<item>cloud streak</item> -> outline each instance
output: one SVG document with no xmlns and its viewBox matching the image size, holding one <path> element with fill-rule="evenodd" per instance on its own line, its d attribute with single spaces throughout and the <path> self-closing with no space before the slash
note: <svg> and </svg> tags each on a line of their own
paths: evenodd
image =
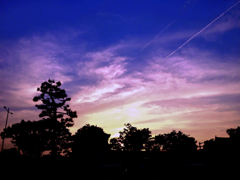
<svg viewBox="0 0 240 180">
<path fill-rule="evenodd" d="M 161 30 L 159 34 L 158 34 L 150 41 L 144 46 L 142 48 L 140 51 L 144 50 L 147 46 L 148 46 L 155 40 L 165 31 L 176 21 L 176 19 L 174 20 L 167 25 L 162 31 Z"/>
<path fill-rule="evenodd" d="M 166 57 L 163 59 L 165 60 L 175 53 L 177 51 L 183 47 L 184 46 L 190 41 L 206 29 L 210 26 L 216 21 L 220 18 L 226 13 L 232 9 L 234 7 L 240 3 L 240 1 L 238 1 L 238 2 L 229 8 L 224 12 L 212 21 L 206 26 L 198 32 L 195 34 L 184 43 L 171 53 Z"/>
</svg>

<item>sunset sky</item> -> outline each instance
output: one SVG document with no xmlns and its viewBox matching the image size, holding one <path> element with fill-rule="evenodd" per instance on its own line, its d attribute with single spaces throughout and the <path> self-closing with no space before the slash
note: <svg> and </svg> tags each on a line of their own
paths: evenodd
<svg viewBox="0 0 240 180">
<path fill-rule="evenodd" d="M 166 1 L 154 0 L 102 0 L 60 1 L 50 0 L 46 1 L 2 0 L 0 4 L 0 132 L 4 129 L 7 113 L 3 106 L 9 107 L 13 114 L 9 115 L 8 126 L 23 120 L 41 120 L 38 116 L 41 111 L 36 108 L 32 99 L 38 94 L 37 89 L 41 83 L 50 79 L 62 82 L 62 87 L 72 99 L 69 104 L 71 109 L 77 112 L 78 118 L 74 119 L 75 125 L 70 129 L 73 134 L 85 124 L 96 125 L 114 137 L 118 137 L 118 132 L 123 130 L 124 124 L 129 123 L 138 128 L 149 128 L 153 136 L 162 133 L 169 133 L 174 129 L 194 137 L 199 143 L 216 137 L 227 137 L 226 129 L 240 127 L 240 1 L 234 0 L 170 0 Z M 11 143 L 7 140 L 4 148 L 9 148 Z"/>
</svg>

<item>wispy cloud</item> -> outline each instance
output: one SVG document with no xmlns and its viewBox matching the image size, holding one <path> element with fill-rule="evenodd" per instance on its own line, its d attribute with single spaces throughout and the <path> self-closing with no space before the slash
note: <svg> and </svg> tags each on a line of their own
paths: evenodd
<svg viewBox="0 0 240 180">
<path fill-rule="evenodd" d="M 206 26 L 199 31 L 190 38 L 175 50 L 166 57 L 163 59 L 165 60 L 172 55 L 177 51 L 187 44 L 189 42 L 194 38 L 201 33 L 210 26 L 216 21 L 220 18 L 226 13 L 236 6 L 240 3 L 240 1 L 238 1 L 238 2 L 229 8 L 225 11 L 212 21 Z"/>
<path fill-rule="evenodd" d="M 166 61 L 161 57 L 170 50 L 162 45 L 161 51 L 139 53 L 140 42 L 131 40 L 95 50 L 87 50 L 84 43 L 72 46 L 68 43 L 69 35 L 60 39 L 56 34 L 47 34 L 22 38 L 11 44 L 0 43 L 2 48 L 0 52 L 1 62 L 0 81 L 4 88 L 0 88 L 0 105 L 12 107 L 15 113 L 10 122 L 14 123 L 24 119 L 37 120 L 39 112 L 34 106 L 32 99 L 37 92 L 36 88 L 40 86 L 42 82 L 51 79 L 63 82 L 62 86 L 71 98 L 70 107 L 78 112 L 78 117 L 75 121 L 75 126 L 71 129 L 72 133 L 87 123 L 105 127 L 105 131 L 113 135 L 118 133 L 117 128 L 122 127 L 124 123 L 134 123 L 143 129 L 146 125 L 154 132 L 160 132 L 161 128 L 169 129 L 176 127 L 183 129 L 189 128 L 189 132 L 193 132 L 194 127 L 190 128 L 202 118 L 213 118 L 212 123 L 221 123 L 228 118 L 235 120 L 233 114 L 239 113 L 238 95 L 236 95 L 239 90 L 239 72 L 234 55 L 228 56 L 228 62 L 225 64 L 221 55 L 193 47 L 182 49 L 181 54 L 170 58 Z M 184 39 L 189 35 L 185 32 L 180 32 L 165 37 L 165 42 Z M 5 112 L 0 110 L 0 118 L 5 119 Z"/>
<path fill-rule="evenodd" d="M 155 40 L 165 31 L 175 22 L 175 20 L 171 22 L 170 22 L 164 29 L 160 31 L 160 33 L 156 35 L 153 39 L 143 46 L 141 50 L 140 51 L 144 50 L 147 46 L 148 46 Z"/>
<path fill-rule="evenodd" d="M 226 15 L 221 18 L 218 23 L 213 24 L 213 25 L 201 34 L 204 36 L 209 37 L 209 36 L 214 34 L 215 33 L 224 33 L 231 30 L 235 28 L 240 28 L 240 15 L 239 11 L 233 9 L 231 14 L 230 15 Z"/>
<path fill-rule="evenodd" d="M 154 108 L 162 108 L 167 110 L 171 112 L 178 111 L 177 109 L 187 108 L 201 110 L 202 108 L 205 109 L 209 109 L 209 106 L 211 106 L 216 110 L 217 110 L 223 106 L 225 106 L 229 108 L 229 110 L 234 110 L 234 111 L 239 107 L 240 109 L 240 94 L 223 94 L 219 95 L 210 95 L 205 96 L 203 95 L 199 97 L 175 99 L 164 100 L 148 102 L 142 105 L 143 107 Z M 230 106 L 235 108 L 231 109 Z M 171 108 L 173 108 L 173 111 L 171 111 Z M 211 105 L 216 105 L 215 107 Z"/>
</svg>

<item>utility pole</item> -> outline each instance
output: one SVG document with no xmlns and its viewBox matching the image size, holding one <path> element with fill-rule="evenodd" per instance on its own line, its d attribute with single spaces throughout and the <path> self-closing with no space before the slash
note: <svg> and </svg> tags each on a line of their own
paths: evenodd
<svg viewBox="0 0 240 180">
<path fill-rule="evenodd" d="M 10 108 L 7 109 L 4 105 L 4 109 L 5 108 L 7 112 L 7 116 L 5 126 L 5 130 L 7 126 L 8 116 L 9 113 L 12 114 L 14 113 L 10 112 Z M 1 152 L 3 151 L 4 143 L 4 141 L 5 137 L 3 137 L 2 145 Z"/>
</svg>

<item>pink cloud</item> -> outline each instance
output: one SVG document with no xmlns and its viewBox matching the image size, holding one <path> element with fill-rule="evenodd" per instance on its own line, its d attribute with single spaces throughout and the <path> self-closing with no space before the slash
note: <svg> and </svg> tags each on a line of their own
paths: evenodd
<svg viewBox="0 0 240 180">
<path fill-rule="evenodd" d="M 233 103 L 236 95 L 239 91 L 239 70 L 235 63 L 226 63 L 218 62 L 220 57 L 205 51 L 204 52 L 193 47 L 182 49 L 181 56 L 175 56 L 163 61 L 163 52 L 156 52 L 144 57 L 144 67 L 138 70 L 134 69 L 135 64 L 131 62 L 134 58 L 122 55 L 121 51 L 131 47 L 131 43 L 122 43 L 105 49 L 88 52 L 81 51 L 81 53 L 63 45 L 52 35 L 46 35 L 50 38 L 40 37 L 24 38 L 13 46 L 4 48 L 6 52 L 1 63 L 5 61 L 13 66 L 1 69 L 1 84 L 4 84 L 5 88 L 1 89 L 0 104 L 16 108 L 16 114 L 12 117 L 11 122 L 18 122 L 22 119 L 38 119 L 39 110 L 34 107 L 35 103 L 31 101 L 36 93 L 36 88 L 40 86 L 42 82 L 50 78 L 63 82 L 63 87 L 71 97 L 70 107 L 78 112 L 78 117 L 75 121 L 75 127 L 70 129 L 73 133 L 79 128 L 89 122 L 104 126 L 112 135 L 119 132 L 118 128 L 124 124 L 130 122 L 138 124 L 139 128 L 144 127 L 148 127 L 155 132 L 167 131 L 173 128 L 177 128 L 185 131 L 198 139 L 209 138 L 215 133 L 219 133 L 226 126 L 237 125 L 230 121 L 227 125 L 222 123 L 228 119 L 235 120 L 239 115 L 239 105 L 237 102 Z M 68 56 L 72 61 L 68 63 L 60 59 Z M 0 114 L 3 120 L 6 114 L 3 110 Z M 133 48 L 138 48 L 140 44 L 132 44 Z M 208 132 L 204 127 L 211 126 Z M 63 56 L 58 57 L 58 53 L 63 53 Z M 187 36 L 187 34 L 182 34 L 180 38 Z M 228 57 L 230 60 L 235 57 Z M 1 121 L 1 130 L 3 127 Z M 3 104 L 6 102 L 10 104 Z"/>
<path fill-rule="evenodd" d="M 206 37 L 211 37 L 207 35 L 211 35 L 209 34 L 213 35 L 215 33 L 224 33 L 231 30 L 232 29 L 236 28 L 240 28 L 240 15 L 239 11 L 235 11 L 237 10 L 233 11 L 232 12 L 230 15 L 226 15 L 224 16 L 220 19 L 204 32 L 203 31 L 203 36 Z"/>
</svg>

